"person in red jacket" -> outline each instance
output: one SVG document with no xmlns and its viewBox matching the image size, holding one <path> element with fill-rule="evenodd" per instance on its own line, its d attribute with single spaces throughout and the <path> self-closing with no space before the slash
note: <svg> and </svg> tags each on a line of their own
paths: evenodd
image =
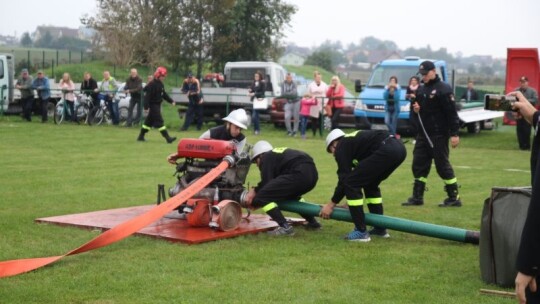
<svg viewBox="0 0 540 304">
<path fill-rule="evenodd" d="M 345 101 L 344 103 L 345 87 L 341 83 L 338 76 L 334 75 L 331 79 L 331 83 L 327 91 L 326 95 L 328 99 L 328 103 L 327 106 L 330 105 L 331 111 L 331 123 L 332 121 L 331 128 L 332 130 L 338 128 L 338 123 L 339 117 L 344 107 Z"/>
</svg>

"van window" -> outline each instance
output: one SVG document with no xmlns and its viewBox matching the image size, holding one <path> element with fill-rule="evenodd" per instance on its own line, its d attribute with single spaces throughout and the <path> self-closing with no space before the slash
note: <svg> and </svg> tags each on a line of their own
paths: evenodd
<svg viewBox="0 0 540 304">
<path fill-rule="evenodd" d="M 0 79 L 4 79 L 4 62 L 2 61 L 0 61 Z"/>
<path fill-rule="evenodd" d="M 373 88 L 384 88 L 385 85 L 387 85 L 391 76 L 397 76 L 400 86 L 403 88 L 408 86 L 408 82 L 411 77 L 416 75 L 418 71 L 418 66 L 382 66 L 378 65 L 373 72 L 371 77 L 368 82 L 367 86 Z"/>
<path fill-rule="evenodd" d="M 266 74 L 264 68 L 231 68 L 229 81 L 253 81 L 254 79 L 254 74 L 258 71 L 260 71 L 263 75 Z"/>
</svg>

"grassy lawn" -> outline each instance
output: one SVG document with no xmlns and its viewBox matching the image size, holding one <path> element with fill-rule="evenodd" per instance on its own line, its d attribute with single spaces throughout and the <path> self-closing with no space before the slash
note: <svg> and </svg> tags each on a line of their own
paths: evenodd
<svg viewBox="0 0 540 304">
<path fill-rule="evenodd" d="M 478 294 L 480 288 L 497 288 L 481 282 L 479 266 L 479 250 L 477 246 L 391 231 L 391 239 L 374 239 L 366 244 L 345 242 L 340 237 L 352 229 L 352 224 L 325 220 L 323 231 L 311 232 L 298 228 L 295 237 L 273 238 L 260 234 L 190 246 L 142 237 L 131 237 L 105 248 L 67 258 L 51 266 L 15 277 L 0 279 L 0 303 L 285 303 L 513 303 L 513 300 Z M 149 132 L 146 143 L 135 142 L 138 130 L 108 126 L 60 125 L 22 122 L 18 116 L 0 117 L 0 190 L 2 194 L 0 213 L 0 260 L 59 255 L 86 242 L 100 232 L 34 223 L 35 218 L 139 205 L 152 204 L 156 198 L 156 184 L 163 183 L 170 187 L 175 181 L 172 166 L 166 163 L 165 157 L 176 149 L 175 145 L 167 145 L 156 130 Z M 523 186 L 529 183 L 528 153 L 517 150 L 514 128 L 501 127 L 493 131 L 483 131 L 477 135 L 462 134 L 462 145 L 450 153 L 461 186 L 462 208 L 443 209 L 436 206 L 444 197 L 443 184 L 432 169 L 425 207 L 406 208 L 399 206 L 412 192 L 411 164 L 413 147 L 409 141 L 407 160 L 382 186 L 386 215 L 475 230 L 479 230 L 482 205 L 492 186 Z M 276 146 L 285 146 L 306 151 L 316 160 L 320 178 L 316 189 L 306 195 L 307 201 L 323 204 L 330 198 L 336 181 L 334 160 L 324 151 L 324 140 L 318 137 L 303 141 L 285 137 L 284 130 L 265 125 L 257 138 L 249 132 L 248 141 L 253 144 L 257 139 L 267 139 Z M 170 132 L 177 137 L 198 137 L 198 131 L 177 132 L 181 123 L 172 107 L 164 107 Z M 250 186 L 258 182 L 258 170 L 253 166 L 248 179 Z"/>
</svg>

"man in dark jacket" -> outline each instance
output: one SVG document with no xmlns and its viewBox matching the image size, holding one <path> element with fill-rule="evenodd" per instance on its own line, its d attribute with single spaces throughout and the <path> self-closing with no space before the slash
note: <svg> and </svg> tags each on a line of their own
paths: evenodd
<svg viewBox="0 0 540 304">
<path fill-rule="evenodd" d="M 128 115 L 126 123 L 126 127 L 131 127 L 133 122 L 133 112 L 135 107 L 137 107 L 137 114 L 135 118 L 135 123 L 139 123 L 140 119 L 141 119 L 142 115 L 140 107 L 142 88 L 142 79 L 140 78 L 136 69 L 132 68 L 130 71 L 130 77 L 126 81 L 124 89 L 126 94 L 130 94 L 130 100 L 128 110 Z"/>
<path fill-rule="evenodd" d="M 439 176 L 443 179 L 448 197 L 438 206 L 443 207 L 460 207 L 462 203 L 459 197 L 457 180 L 449 160 L 449 152 L 448 141 L 455 149 L 459 144 L 459 119 L 455 106 L 455 101 L 451 87 L 440 79 L 436 72 L 434 63 L 428 60 L 421 63 L 419 67 L 419 72 L 422 76 L 424 85 L 419 87 L 416 96 L 416 100 L 413 104 L 413 110 L 416 114 L 421 124 L 416 138 L 416 142 L 413 152 L 413 159 L 412 168 L 414 179 L 413 195 L 401 205 L 405 206 L 412 206 L 423 205 L 423 196 L 432 161 L 434 161 Z"/>
<path fill-rule="evenodd" d="M 41 108 L 42 122 L 43 123 L 47 122 L 48 118 L 48 109 L 47 109 L 50 96 L 50 89 L 49 78 L 45 77 L 43 71 L 37 71 L 37 77 L 33 80 L 32 87 L 36 90 L 38 94 L 38 98 L 40 101 Z"/>
<path fill-rule="evenodd" d="M 516 118 L 516 130 L 519 147 L 522 150 L 530 150 L 531 146 L 530 142 L 531 132 L 531 125 L 521 117 Z M 515 91 L 520 91 L 524 96 L 532 105 L 536 105 L 538 100 L 538 95 L 537 91 L 529 86 L 528 79 L 525 75 L 520 78 L 520 87 L 516 88 Z"/>
<path fill-rule="evenodd" d="M 467 85 L 467 89 L 462 95 L 460 99 L 468 102 L 469 101 L 473 101 L 478 100 L 478 95 L 475 89 L 474 90 L 474 85 L 473 81 L 468 81 Z"/>
<path fill-rule="evenodd" d="M 201 97 L 201 91 L 200 84 L 197 78 L 193 77 L 193 73 L 188 73 L 187 78 L 183 81 L 182 92 L 186 94 L 188 98 L 188 109 L 185 115 L 185 119 L 184 124 L 181 129 L 182 132 L 188 129 L 192 121 L 195 119 L 197 120 L 197 130 L 201 130 L 203 121 L 203 100 Z"/>
<path fill-rule="evenodd" d="M 273 148 L 271 144 L 264 140 L 256 143 L 253 148 L 252 161 L 256 163 L 260 170 L 261 176 L 261 180 L 256 187 L 250 190 L 247 196 L 247 204 L 252 207 L 257 208 L 262 208 L 272 219 L 278 223 L 279 227 L 274 230 L 269 232 L 270 235 L 293 235 L 294 231 L 281 212 L 279 208 L 280 203 L 287 200 L 296 200 L 314 188 L 318 179 L 318 173 L 312 158 L 304 152 L 287 148 Z M 320 228 L 320 225 L 313 216 L 300 215 L 307 220 L 306 228 L 316 229 Z"/>
<path fill-rule="evenodd" d="M 363 204 L 367 203 L 370 213 L 383 215 L 383 204 L 381 192 L 379 186 L 381 182 L 388 178 L 393 171 L 406 159 L 406 150 L 402 142 L 386 131 L 378 130 L 358 131 L 348 134 L 339 129 L 333 129 L 326 138 L 326 148 L 328 153 L 332 153 L 338 166 L 338 182 L 330 202 L 321 209 L 320 216 L 328 220 L 334 208 L 345 196 L 355 229 L 345 238 L 350 241 L 369 242 L 371 234 L 388 239 L 389 235 L 384 227 L 375 227 L 368 232 L 366 228 Z"/>
<path fill-rule="evenodd" d="M 31 118 L 34 101 L 34 95 L 32 85 L 33 80 L 29 73 L 27 69 L 22 69 L 20 78 L 18 78 L 15 87 L 20 90 L 21 94 L 21 103 L 23 110 L 23 118 L 28 121 L 31 121 Z"/>
<path fill-rule="evenodd" d="M 141 129 L 137 141 L 145 141 L 144 135 L 153 127 L 157 128 L 169 144 L 176 140 L 176 137 L 170 137 L 168 133 L 161 114 L 161 104 L 163 99 L 175 106 L 175 101 L 171 99 L 165 91 L 163 81 L 167 74 L 166 68 L 159 66 L 154 74 L 154 78 L 144 89 L 146 94 L 145 96 L 144 109 L 149 112 Z"/>
<path fill-rule="evenodd" d="M 540 273 L 540 173 L 540 162 L 537 161 L 538 146 L 540 142 L 540 135 L 538 132 L 540 121 L 540 114 L 522 92 L 518 91 L 511 94 L 517 97 L 518 102 L 514 103 L 514 108 L 526 122 L 532 124 L 535 130 L 535 135 L 531 157 L 532 193 L 526 221 L 523 230 L 521 237 L 521 241 L 516 262 L 516 268 L 518 272 L 515 281 L 515 285 L 516 295 L 520 303 L 540 303 L 540 293 L 538 289 L 540 281 L 538 277 Z"/>
</svg>

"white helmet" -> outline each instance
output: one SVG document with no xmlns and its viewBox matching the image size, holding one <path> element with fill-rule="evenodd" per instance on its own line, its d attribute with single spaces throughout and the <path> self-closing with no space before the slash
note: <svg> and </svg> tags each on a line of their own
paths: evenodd
<svg viewBox="0 0 540 304">
<path fill-rule="evenodd" d="M 228 116 L 224 118 L 223 119 L 223 120 L 233 124 L 244 130 L 248 128 L 248 117 L 245 110 L 243 109 L 237 109 L 235 110 L 230 112 Z"/>
<path fill-rule="evenodd" d="M 259 141 L 253 146 L 251 160 L 253 161 L 259 156 L 264 153 L 272 150 L 273 148 L 271 144 L 268 141 L 262 140 L 260 141 Z"/>
<path fill-rule="evenodd" d="M 346 135 L 345 134 L 341 129 L 334 129 L 327 135 L 326 140 L 326 149 L 329 154 L 330 152 L 330 150 L 329 149 L 332 142 Z"/>
</svg>

